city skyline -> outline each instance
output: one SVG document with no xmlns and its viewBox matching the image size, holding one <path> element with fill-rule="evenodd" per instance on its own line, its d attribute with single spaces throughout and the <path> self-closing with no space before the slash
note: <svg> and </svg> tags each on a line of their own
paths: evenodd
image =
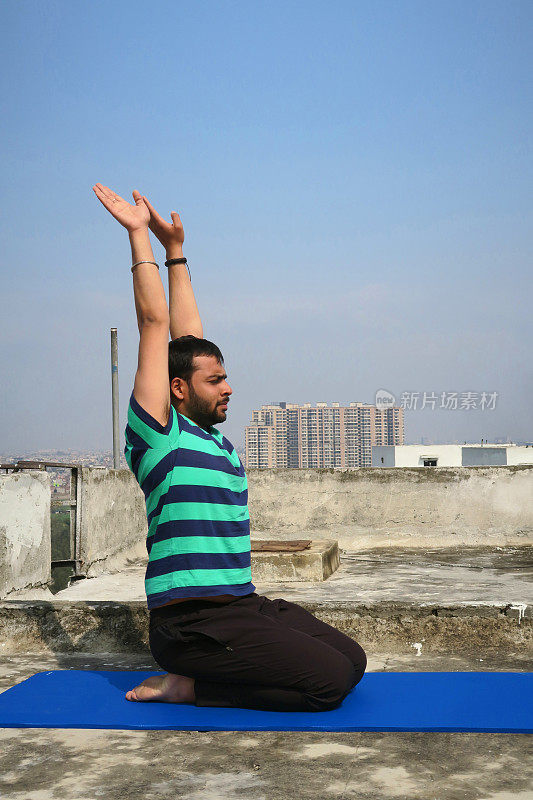
<svg viewBox="0 0 533 800">
<path fill-rule="evenodd" d="M 368 467 L 372 465 L 372 445 L 402 445 L 404 438 L 403 409 L 395 407 L 382 408 L 357 402 L 344 406 L 337 402 L 331 404 L 319 403 L 314 407 L 309 403 L 299 405 L 282 402 L 278 405 L 264 405 L 259 409 L 252 410 L 252 418 L 245 430 L 245 467 L 250 468 L 339 468 Z"/>
<path fill-rule="evenodd" d="M 466 429 L 466 436 L 457 436 L 448 438 L 436 435 L 428 425 L 426 433 L 410 435 L 406 422 L 409 417 L 409 405 L 397 405 L 393 407 L 402 408 L 405 439 L 405 444 L 454 444 L 488 442 L 525 444 L 533 441 L 533 425 L 529 429 L 530 435 L 522 436 L 513 436 L 507 431 L 495 428 L 495 433 L 491 435 L 485 434 L 480 436 L 479 431 Z M 112 455 L 111 406 L 109 412 L 109 446 L 92 447 L 88 445 L 77 447 L 69 447 L 67 442 L 63 447 L 44 446 L 36 447 L 34 443 L 20 447 L 2 448 L 6 456 L 1 458 L 12 458 L 10 454 L 15 453 L 21 458 L 25 458 L 26 454 L 51 453 L 63 452 L 68 453 L 108 453 Z M 262 407 L 282 404 L 315 408 L 323 406 L 330 408 L 337 406 L 375 405 L 363 400 L 352 400 L 345 402 L 334 400 L 328 402 L 323 400 L 310 401 L 306 399 L 300 403 L 272 399 L 258 404 Z M 241 455 L 246 452 L 246 430 L 253 412 L 249 410 L 244 412 L 247 421 L 232 439 L 228 432 L 227 420 L 216 426 L 229 439 Z M 123 460 L 125 420 L 121 402 L 120 417 L 121 421 L 120 434 L 121 442 L 120 446 L 121 462 Z M 462 413 L 475 413 L 475 409 L 464 409 Z M 425 410 L 427 415 L 428 411 L 439 411 L 438 407 Z M 109 400 L 111 403 L 111 387 L 109 387 Z M 234 405 L 234 396 L 232 396 L 232 405 Z M 458 404 L 457 411 L 462 412 Z M 450 393 L 444 393 L 447 397 Z"/>
<path fill-rule="evenodd" d="M 113 462 L 112 444 L 107 448 L 68 448 L 17 448 L 0 450 L 0 463 L 14 463 L 18 460 L 32 460 L 78 462 L 88 465 L 112 466 Z M 490 439 L 476 439 L 470 436 L 465 439 L 443 440 L 423 435 L 414 439 L 405 434 L 405 415 L 404 417 L 404 444 L 408 445 L 425 444 L 499 444 L 512 443 L 520 445 L 533 444 L 533 437 L 526 439 L 513 439 L 507 434 L 495 436 Z M 242 441 L 234 439 L 232 443 L 240 456 L 246 457 L 246 425 L 242 432 Z M 332 401 L 331 405 L 318 400 L 314 405 L 308 401 L 301 404 L 302 408 L 309 407 L 316 408 L 322 406 L 332 408 L 343 404 L 338 401 Z M 279 400 L 271 400 L 261 404 L 261 408 L 282 405 L 298 405 Z M 123 431 L 121 431 L 121 443 L 120 456 L 121 468 L 127 468 L 123 450 Z M 345 406 L 370 405 L 360 401 L 351 401 Z M 252 409 L 248 414 L 248 421 L 255 415 Z M 224 427 L 218 426 L 223 431 Z"/>
</svg>

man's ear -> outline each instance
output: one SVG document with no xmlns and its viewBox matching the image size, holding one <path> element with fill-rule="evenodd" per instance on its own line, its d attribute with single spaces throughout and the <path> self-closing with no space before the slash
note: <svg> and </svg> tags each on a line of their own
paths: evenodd
<svg viewBox="0 0 533 800">
<path fill-rule="evenodd" d="M 176 377 L 171 381 L 170 386 L 171 394 L 175 396 L 177 399 L 181 400 L 185 399 L 184 393 L 183 389 L 186 384 L 184 380 L 178 377 Z"/>
</svg>

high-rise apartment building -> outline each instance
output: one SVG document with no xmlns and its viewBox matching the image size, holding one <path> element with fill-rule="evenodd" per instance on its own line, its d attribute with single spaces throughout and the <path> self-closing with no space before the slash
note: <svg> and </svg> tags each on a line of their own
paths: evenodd
<svg viewBox="0 0 533 800">
<path fill-rule="evenodd" d="M 245 428 L 246 468 L 263 468 L 274 467 L 295 468 L 372 467 L 372 445 L 403 445 L 403 409 L 399 407 L 382 408 L 357 402 L 342 407 L 337 401 L 330 405 L 319 401 L 314 408 L 308 403 L 301 405 L 282 402 L 278 404 L 263 405 L 260 410 L 253 410 L 251 423 Z"/>
</svg>

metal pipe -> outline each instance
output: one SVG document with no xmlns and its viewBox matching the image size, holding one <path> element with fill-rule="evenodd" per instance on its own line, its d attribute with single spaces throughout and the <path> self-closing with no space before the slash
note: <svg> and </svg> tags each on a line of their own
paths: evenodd
<svg viewBox="0 0 533 800">
<path fill-rule="evenodd" d="M 111 365 L 112 387 L 112 411 L 113 433 L 113 457 L 114 469 L 119 469 L 120 465 L 120 444 L 119 421 L 119 397 L 118 374 L 118 347 L 117 328 L 111 328 Z"/>
</svg>

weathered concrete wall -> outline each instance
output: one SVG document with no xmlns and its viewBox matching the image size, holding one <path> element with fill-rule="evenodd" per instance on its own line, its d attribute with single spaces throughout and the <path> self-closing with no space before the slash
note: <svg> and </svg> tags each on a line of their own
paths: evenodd
<svg viewBox="0 0 533 800">
<path fill-rule="evenodd" d="M 247 469 L 252 538 L 288 538 L 337 539 L 341 549 L 350 550 L 389 545 L 428 547 L 433 546 L 530 544 L 533 540 L 533 466 L 504 467 L 417 468 L 393 469 L 364 468 L 346 471 L 333 470 Z"/>
<path fill-rule="evenodd" d="M 146 545 L 147 523 L 144 496 L 131 471 L 82 467 L 81 525 L 81 557 L 83 561 L 83 571 L 90 577 L 121 569 L 128 558 L 135 559 L 146 555 Z"/>
<path fill-rule="evenodd" d="M 365 468 L 345 471 L 322 469 L 295 470 L 291 469 L 247 469 L 252 539 L 336 539 L 343 550 L 355 550 L 387 545 L 420 547 L 466 545 L 523 545 L 533 542 L 533 466 L 499 467 L 416 468 L 393 469 Z M 129 558 L 146 558 L 145 542 L 147 527 L 144 497 L 131 471 L 83 468 L 82 525 L 83 556 L 89 576 L 122 569 Z"/>
<path fill-rule="evenodd" d="M 484 658 L 495 653 L 532 654 L 533 626 L 530 612 L 523 616 L 516 609 L 506 606 L 400 603 L 391 602 L 365 603 L 308 602 L 303 599 L 299 604 L 318 618 L 358 641 L 367 653 L 413 653 L 413 647 L 423 648 L 424 653 L 471 654 Z M 5 601 L 0 604 L 0 641 L 6 653 L 43 652 L 69 653 L 74 652 L 95 653 L 99 652 L 148 653 L 148 612 L 145 601 L 121 603 L 92 601 L 86 602 Z"/>
<path fill-rule="evenodd" d="M 295 470 L 289 469 L 247 470 L 252 539 L 288 539 L 337 540 L 342 552 L 385 546 L 444 547 L 462 545 L 525 545 L 533 542 L 533 466 L 430 468 L 331 470 Z M 82 472 L 81 519 L 81 554 L 88 577 L 123 570 L 131 562 L 146 558 L 146 538 L 147 526 L 144 496 L 130 471 L 83 467 Z M 0 475 L 0 596 L 29 587 L 46 586 L 50 580 L 50 476 L 44 472 L 33 471 Z"/>
<path fill-rule="evenodd" d="M 47 473 L 38 471 L 0 474 L 0 597 L 4 598 L 14 591 L 30 588 L 46 587 L 51 580 L 51 527 L 50 512 L 51 498 L 50 477 Z"/>
</svg>

